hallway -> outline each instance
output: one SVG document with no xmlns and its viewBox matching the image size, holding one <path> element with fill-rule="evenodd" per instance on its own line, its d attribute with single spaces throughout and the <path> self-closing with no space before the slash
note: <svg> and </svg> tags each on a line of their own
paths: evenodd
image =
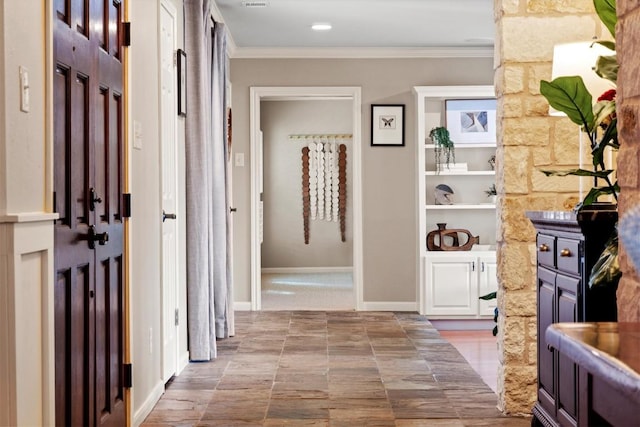
<svg viewBox="0 0 640 427">
<path fill-rule="evenodd" d="M 424 317 L 411 313 L 371 312 L 325 312 L 284 311 L 280 312 L 236 312 L 236 337 L 218 342 L 219 358 L 209 363 L 192 363 L 172 383 L 142 426 L 274 426 L 293 425 L 316 426 L 442 426 L 451 427 L 480 426 L 529 426 L 530 419 L 503 417 L 496 408 L 496 396 L 451 344 L 444 340 Z"/>
</svg>

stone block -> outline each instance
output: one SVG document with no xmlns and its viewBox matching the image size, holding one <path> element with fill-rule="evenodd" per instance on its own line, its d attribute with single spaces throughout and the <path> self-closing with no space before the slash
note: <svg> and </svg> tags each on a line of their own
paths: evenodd
<svg viewBox="0 0 640 427">
<path fill-rule="evenodd" d="M 523 116 L 523 111 L 522 104 L 520 96 L 516 95 L 505 95 L 501 100 L 502 104 L 503 116 L 509 118 L 514 118 Z"/>
<path fill-rule="evenodd" d="M 535 344 L 537 339 L 537 320 L 534 316 L 533 318 L 527 319 L 527 339 L 531 342 Z"/>
<path fill-rule="evenodd" d="M 620 17 L 632 12 L 636 10 L 636 9 L 640 9 L 640 0 L 622 0 L 617 2 L 616 7 L 618 16 Z"/>
<path fill-rule="evenodd" d="M 536 400 L 537 376 L 537 367 L 524 364 L 509 364 L 504 367 L 505 397 L 505 405 L 507 413 L 529 414 Z"/>
<path fill-rule="evenodd" d="M 511 160 L 506 160 L 503 167 L 504 173 L 504 177 L 502 181 L 504 184 L 504 192 L 510 194 L 529 194 L 529 187 L 528 172 L 530 167 L 529 164 L 529 154 L 527 151 L 520 149 L 516 149 L 521 156 L 513 155 L 508 158 Z M 522 163 L 517 163 L 509 161 L 519 157 L 522 159 Z"/>
<path fill-rule="evenodd" d="M 595 12 L 593 4 L 591 0 L 527 0 L 526 9 L 528 13 L 542 13 L 546 14 L 551 13 L 565 13 L 569 14 L 586 13 L 593 13 Z"/>
<path fill-rule="evenodd" d="M 638 188 L 640 181 L 638 160 L 640 154 L 638 145 L 629 146 L 627 145 L 622 147 L 618 154 L 617 170 L 618 176 L 618 181 L 621 187 Z"/>
<path fill-rule="evenodd" d="M 504 337 L 504 359 L 507 366 L 516 361 L 523 361 L 523 356 L 525 353 L 525 332 L 524 325 L 525 319 L 518 317 L 513 318 L 511 317 L 507 317 L 505 323 L 505 330 L 509 332 Z M 501 314 L 502 312 L 502 306 L 501 309 Z"/>
<path fill-rule="evenodd" d="M 536 192 L 557 193 L 578 193 L 579 189 L 579 179 L 575 176 L 547 176 L 539 171 L 533 171 L 531 178 L 531 182 L 532 190 Z M 564 168 L 556 168 L 552 166 L 548 170 L 561 170 Z"/>
<path fill-rule="evenodd" d="M 531 342 L 529 343 L 528 344 L 528 350 L 527 354 L 528 364 L 530 365 L 537 366 L 537 343 L 535 342 Z"/>
<path fill-rule="evenodd" d="M 493 3 L 495 3 L 495 8 L 496 12 L 501 12 L 501 14 L 510 15 L 514 15 L 519 13 L 520 7 L 520 0 L 497 0 Z"/>
<path fill-rule="evenodd" d="M 549 142 L 549 134 L 552 120 L 548 117 L 529 117 L 525 118 L 505 118 L 502 123 L 503 127 L 503 145 L 532 146 L 546 146 Z"/>
<path fill-rule="evenodd" d="M 618 81 L 625 83 L 618 86 L 623 99 L 625 99 L 640 95 L 640 81 L 637 77 L 640 73 L 640 58 L 637 54 L 637 46 L 640 46 L 640 31 L 636 30 L 640 27 L 640 13 L 634 13 L 625 16 L 624 20 L 618 23 L 617 34 L 620 44 L 617 48 L 617 53 L 618 61 L 621 65 L 618 76 Z"/>
<path fill-rule="evenodd" d="M 551 153 L 548 147 L 542 147 L 540 148 L 532 148 L 531 151 L 533 165 L 537 167 L 540 166 L 551 165 Z"/>
<path fill-rule="evenodd" d="M 620 303 L 618 305 L 618 322 L 640 322 L 640 283 L 634 278 L 623 275 L 619 283 L 617 294 L 617 298 Z"/>
<path fill-rule="evenodd" d="M 529 94 L 534 95 L 540 95 L 540 83 L 543 79 L 547 81 L 551 80 L 552 63 L 550 57 L 549 61 L 542 64 L 534 64 L 529 67 L 528 78 L 529 82 L 528 84 L 529 90 Z"/>
<path fill-rule="evenodd" d="M 525 98 L 524 103 L 525 116 L 529 117 L 538 116 L 542 116 L 546 117 L 548 114 L 549 106 L 545 98 L 541 96 L 531 96 Z"/>
<path fill-rule="evenodd" d="M 524 67 L 520 66 L 512 65 L 506 65 L 504 68 L 504 93 L 506 94 L 521 93 L 524 89 Z"/>
<path fill-rule="evenodd" d="M 586 134 L 582 135 L 579 127 L 566 118 L 554 120 L 553 135 L 553 148 L 555 163 L 559 165 L 578 165 L 580 162 L 580 149 L 581 143 L 585 152 L 590 152 L 588 136 Z"/>
<path fill-rule="evenodd" d="M 536 317 L 536 292 L 530 290 L 526 288 L 521 291 L 511 291 L 506 294 L 505 309 L 505 313 L 508 317 L 512 316 L 525 317 Z M 526 270 L 530 266 L 529 259 L 525 259 L 519 270 Z M 506 278 L 502 276 L 504 280 Z"/>
<path fill-rule="evenodd" d="M 555 44 L 585 40 L 590 40 L 595 33 L 598 20 L 595 14 L 582 16 L 568 15 L 529 17 L 503 17 L 501 31 L 496 35 L 501 38 L 503 61 L 510 62 L 538 62 L 551 61 L 553 56 L 553 48 Z"/>
<path fill-rule="evenodd" d="M 619 137 L 622 141 L 622 145 L 637 145 L 640 138 L 640 130 L 637 123 L 640 122 L 640 105 L 624 100 L 622 103 L 618 104 L 618 123 Z"/>
<path fill-rule="evenodd" d="M 523 273 L 532 271 L 529 257 L 526 249 L 526 245 L 515 243 L 506 244 L 501 252 L 502 256 L 498 265 L 500 273 L 500 281 L 507 294 L 514 291 L 524 290 L 529 291 L 531 282 L 535 280 L 535 275 L 527 274 Z"/>
</svg>

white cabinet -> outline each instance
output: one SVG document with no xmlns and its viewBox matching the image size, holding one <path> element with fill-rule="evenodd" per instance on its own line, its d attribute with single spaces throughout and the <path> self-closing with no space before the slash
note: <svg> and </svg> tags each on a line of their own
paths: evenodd
<svg viewBox="0 0 640 427">
<path fill-rule="evenodd" d="M 484 295 L 497 289 L 495 253 L 482 251 L 467 251 L 463 252 L 438 252 L 425 258 L 425 305 L 421 313 L 434 319 L 439 318 L 458 318 L 471 319 L 487 317 L 492 317 L 495 306 L 495 300 L 487 301 L 479 300 L 479 296 Z"/>
<path fill-rule="evenodd" d="M 421 314 L 461 319 L 493 316 L 494 301 L 479 301 L 478 297 L 497 289 L 495 254 L 497 216 L 495 202 L 484 192 L 496 183 L 494 166 L 496 145 L 495 141 L 476 142 L 464 144 L 455 140 L 455 160 L 458 165 L 465 164 L 466 168 L 455 167 L 437 171 L 433 143 L 428 136 L 431 129 L 438 126 L 446 126 L 446 105 L 448 100 L 482 100 L 495 98 L 494 87 L 488 86 L 427 86 L 415 87 L 417 151 L 416 156 L 416 197 L 418 209 L 417 240 L 418 290 Z M 427 251 L 426 235 L 442 223 L 446 224 L 446 229 L 466 229 L 479 238 L 479 243 L 470 251 Z M 435 186 L 445 184 L 453 189 L 453 205 L 435 205 Z"/>
</svg>

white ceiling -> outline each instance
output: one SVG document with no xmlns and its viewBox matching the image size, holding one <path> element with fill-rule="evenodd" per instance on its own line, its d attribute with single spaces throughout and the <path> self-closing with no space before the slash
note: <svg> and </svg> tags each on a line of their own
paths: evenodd
<svg viewBox="0 0 640 427">
<path fill-rule="evenodd" d="M 476 51 L 491 52 L 494 38 L 493 0 L 250 0 L 215 0 L 218 16 L 227 26 L 232 38 L 232 46 L 242 57 L 242 52 L 275 51 L 310 51 L 322 49 L 361 51 L 384 50 L 409 51 L 443 49 L 462 51 Z M 318 22 L 330 22 L 333 27 L 330 31 L 316 32 L 311 30 L 311 25 Z M 266 3 L 267 7 L 245 7 L 244 3 Z"/>
</svg>

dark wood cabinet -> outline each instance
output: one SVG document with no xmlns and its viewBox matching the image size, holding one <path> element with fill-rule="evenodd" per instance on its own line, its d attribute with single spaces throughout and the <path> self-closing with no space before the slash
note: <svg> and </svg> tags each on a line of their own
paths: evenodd
<svg viewBox="0 0 640 427">
<path fill-rule="evenodd" d="M 617 220 L 617 212 L 613 210 L 584 210 L 578 213 L 566 212 L 531 212 L 527 214 L 537 230 L 537 306 L 538 398 L 533 410 L 534 422 L 545 426 L 577 426 L 579 408 L 577 367 L 571 360 L 548 345 L 545 339 L 545 331 L 551 324 L 561 322 L 616 321 L 615 286 L 604 289 L 590 290 L 588 286 L 589 274 L 613 231 Z"/>
</svg>

